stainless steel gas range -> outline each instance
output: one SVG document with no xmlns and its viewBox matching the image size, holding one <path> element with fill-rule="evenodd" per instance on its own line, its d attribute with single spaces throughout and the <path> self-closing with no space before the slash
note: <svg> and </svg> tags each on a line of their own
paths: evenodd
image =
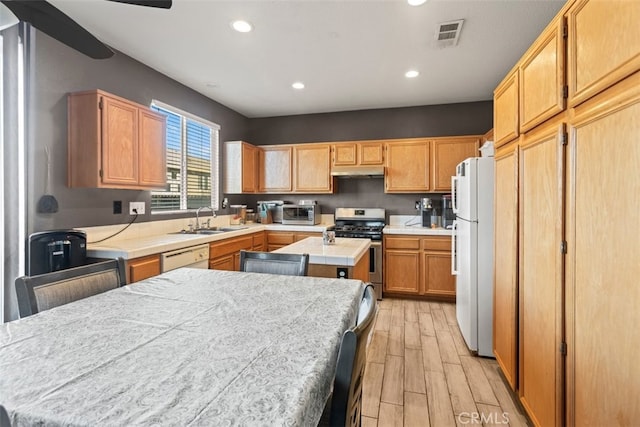
<svg viewBox="0 0 640 427">
<path fill-rule="evenodd" d="M 385 225 L 385 209 L 375 208 L 337 208 L 335 212 L 335 231 L 336 237 L 357 238 L 367 238 L 371 239 L 371 245 L 369 253 L 370 259 L 370 267 L 369 280 L 374 286 L 378 299 L 382 299 L 383 279 L 382 232 Z"/>
</svg>

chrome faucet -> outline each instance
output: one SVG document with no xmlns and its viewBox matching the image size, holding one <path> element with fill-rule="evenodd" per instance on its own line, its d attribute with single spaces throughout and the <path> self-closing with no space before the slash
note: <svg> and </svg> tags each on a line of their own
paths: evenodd
<svg viewBox="0 0 640 427">
<path fill-rule="evenodd" d="M 199 219 L 199 215 L 200 211 L 204 209 L 210 209 L 213 215 L 213 219 L 217 217 L 217 213 L 216 212 L 212 207 L 208 206 L 204 206 L 202 207 L 197 208 L 196 213 L 196 219 L 195 228 L 196 230 L 200 229 Z"/>
</svg>

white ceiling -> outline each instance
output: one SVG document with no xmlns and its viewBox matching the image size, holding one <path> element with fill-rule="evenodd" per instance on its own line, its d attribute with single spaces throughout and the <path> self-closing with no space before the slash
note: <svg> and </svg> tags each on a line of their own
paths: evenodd
<svg viewBox="0 0 640 427">
<path fill-rule="evenodd" d="M 51 2 L 107 44 L 216 101 L 250 118 L 326 112 L 467 102 L 491 99 L 494 88 L 563 5 L 564 0 L 431 0 L 419 7 L 409 6 L 404 0 L 174 0 L 170 10 L 134 6 L 101 0 L 51 0 Z M 434 41 L 438 22 L 465 19 L 458 45 L 452 48 L 439 48 Z M 244 34 L 235 32 L 229 24 L 236 19 L 245 19 L 254 25 L 254 31 Z M 420 70 L 418 78 L 406 79 L 403 74 L 410 69 Z M 305 90 L 293 90 L 290 84 L 300 80 L 306 84 Z"/>
</svg>

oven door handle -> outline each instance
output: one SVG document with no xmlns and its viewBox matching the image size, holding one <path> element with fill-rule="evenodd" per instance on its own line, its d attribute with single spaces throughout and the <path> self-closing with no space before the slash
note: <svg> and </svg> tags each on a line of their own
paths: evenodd
<svg viewBox="0 0 640 427">
<path fill-rule="evenodd" d="M 454 219 L 452 226 L 451 252 L 451 274 L 455 276 L 459 274 L 459 270 L 457 268 L 457 226 L 458 222 Z"/>
</svg>

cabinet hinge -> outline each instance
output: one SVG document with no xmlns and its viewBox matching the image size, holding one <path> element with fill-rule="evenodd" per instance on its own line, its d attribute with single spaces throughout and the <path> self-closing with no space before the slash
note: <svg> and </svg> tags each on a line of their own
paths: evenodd
<svg viewBox="0 0 640 427">
<path fill-rule="evenodd" d="M 562 145 L 565 146 L 568 144 L 568 134 L 567 132 L 563 132 L 562 135 Z"/>
<path fill-rule="evenodd" d="M 561 243 L 561 253 L 563 254 L 567 254 L 567 242 L 563 240 Z"/>
<path fill-rule="evenodd" d="M 103 176 L 103 171 L 101 168 L 99 171 L 99 176 L 102 180 Z"/>
<path fill-rule="evenodd" d="M 568 98 L 568 91 L 569 93 L 568 85 L 564 85 L 563 88 L 563 98 L 566 99 Z"/>
<path fill-rule="evenodd" d="M 561 342 L 560 347 L 560 351 L 563 356 L 566 356 L 567 354 L 567 346 L 566 342 Z"/>
<path fill-rule="evenodd" d="M 568 28 L 567 24 L 565 24 L 563 25 L 562 34 L 563 38 L 568 38 Z"/>
<path fill-rule="evenodd" d="M 102 110 L 103 108 L 103 100 L 104 99 L 100 98 L 99 103 L 99 109 Z"/>
</svg>

